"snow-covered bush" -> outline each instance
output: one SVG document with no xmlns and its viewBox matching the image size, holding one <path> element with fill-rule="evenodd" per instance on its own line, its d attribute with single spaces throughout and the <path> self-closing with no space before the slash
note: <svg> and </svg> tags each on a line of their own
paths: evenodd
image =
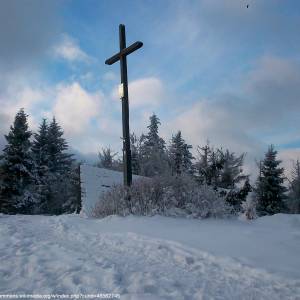
<svg viewBox="0 0 300 300">
<path fill-rule="evenodd" d="M 245 201 L 243 202 L 242 203 L 242 208 L 243 212 L 242 215 L 248 220 L 252 220 L 257 218 L 256 207 L 257 203 L 254 196 L 253 192 L 250 192 L 247 197 Z"/>
<path fill-rule="evenodd" d="M 211 186 L 203 185 L 191 191 L 191 194 L 186 204 L 185 210 L 192 216 L 198 218 L 203 218 L 212 217 L 216 218 L 230 215 L 232 210 L 230 206 L 223 197 L 218 194 Z"/>
<path fill-rule="evenodd" d="M 130 214 L 139 215 L 152 215 L 158 212 L 160 205 L 160 200 L 162 199 L 163 189 L 162 185 L 156 180 L 150 179 L 146 180 L 142 179 L 143 180 L 134 181 L 130 189 L 121 185 L 114 185 L 109 191 L 102 195 L 100 200 L 93 209 L 92 214 L 95 217 L 102 217 L 110 215 L 118 215 L 125 216 Z"/>
<path fill-rule="evenodd" d="M 114 186 L 108 192 L 103 195 L 93 210 L 92 215 L 95 217 L 104 217 L 110 215 L 118 215 L 125 216 L 130 214 L 139 215 L 152 215 L 157 214 L 169 216 L 183 216 L 195 218 L 222 217 L 230 215 L 232 209 L 225 200 L 225 198 L 219 195 L 213 188 L 206 185 L 199 186 L 191 177 L 185 175 L 177 176 L 159 177 L 141 180 L 134 182 L 130 188 L 119 185 Z"/>
</svg>

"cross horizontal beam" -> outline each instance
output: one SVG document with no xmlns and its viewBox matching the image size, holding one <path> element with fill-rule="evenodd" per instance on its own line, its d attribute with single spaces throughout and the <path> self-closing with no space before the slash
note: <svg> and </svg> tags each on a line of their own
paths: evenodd
<svg viewBox="0 0 300 300">
<path fill-rule="evenodd" d="M 126 56 L 130 54 L 143 46 L 143 43 L 139 41 L 137 41 L 128 47 L 122 50 L 118 53 L 114 55 L 105 61 L 105 64 L 110 65 L 111 65 L 120 60 L 122 56 Z"/>
</svg>

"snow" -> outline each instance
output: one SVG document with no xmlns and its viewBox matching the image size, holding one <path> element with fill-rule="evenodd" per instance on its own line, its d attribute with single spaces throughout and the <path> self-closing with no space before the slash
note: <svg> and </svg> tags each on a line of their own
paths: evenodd
<svg viewBox="0 0 300 300">
<path fill-rule="evenodd" d="M 49 216 L 0 215 L 0 294 L 18 293 L 61 294 L 121 293 L 121 299 L 272 299 L 300 299 L 300 215 L 289 215 L 279 214 L 271 217 L 263 217 L 251 222 L 234 219 L 226 220 L 193 220 L 158 216 L 152 217 L 109 217 L 102 219 L 83 218 L 77 215 Z"/>
<path fill-rule="evenodd" d="M 94 167 L 83 163 L 80 167 L 81 186 L 82 194 L 82 214 L 90 215 L 91 211 L 99 200 L 102 193 L 105 193 L 108 189 L 114 185 L 121 184 L 123 183 L 123 172 L 115 171 L 103 168 Z M 145 178 L 141 176 L 133 175 L 133 181 L 140 178 Z"/>
</svg>

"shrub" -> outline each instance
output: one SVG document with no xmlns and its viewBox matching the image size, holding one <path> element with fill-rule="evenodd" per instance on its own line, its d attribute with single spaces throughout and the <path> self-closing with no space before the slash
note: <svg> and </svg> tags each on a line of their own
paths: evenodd
<svg viewBox="0 0 300 300">
<path fill-rule="evenodd" d="M 221 196 L 212 188 L 206 185 L 198 186 L 191 177 L 184 175 L 176 177 L 175 176 L 163 177 L 159 177 L 135 181 L 130 188 L 119 185 L 113 186 L 107 193 L 103 194 L 101 198 L 92 211 L 92 216 L 97 217 L 103 217 L 111 215 L 116 215 L 125 216 L 130 214 L 142 216 L 151 216 L 157 214 L 169 216 L 183 216 L 195 218 L 222 217 L 230 215 L 232 209 L 225 200 L 225 198 Z"/>
</svg>

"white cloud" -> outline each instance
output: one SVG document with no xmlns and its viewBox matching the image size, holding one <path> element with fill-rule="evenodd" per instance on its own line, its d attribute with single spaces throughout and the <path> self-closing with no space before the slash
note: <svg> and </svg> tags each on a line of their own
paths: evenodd
<svg viewBox="0 0 300 300">
<path fill-rule="evenodd" d="M 90 57 L 80 48 L 76 40 L 69 36 L 65 34 L 64 34 L 59 44 L 54 47 L 54 55 L 58 57 L 66 60 L 72 62 L 77 61 L 88 62 L 90 61 Z"/>
<path fill-rule="evenodd" d="M 75 82 L 68 85 L 62 85 L 57 88 L 57 93 L 53 110 L 54 114 L 62 125 L 68 135 L 77 135 L 82 133 L 86 131 L 89 124 L 92 118 L 100 114 L 102 98 L 103 97 L 101 93 L 90 93 L 83 88 L 79 83 Z"/>
<path fill-rule="evenodd" d="M 129 88 L 128 86 L 129 94 L 129 100 L 131 108 L 152 107 L 157 107 L 164 99 L 166 97 L 163 84 L 159 78 L 153 77 L 144 78 L 135 80 L 129 83 Z M 116 99 L 119 98 L 118 93 L 118 86 L 113 90 L 112 97 Z"/>
</svg>

